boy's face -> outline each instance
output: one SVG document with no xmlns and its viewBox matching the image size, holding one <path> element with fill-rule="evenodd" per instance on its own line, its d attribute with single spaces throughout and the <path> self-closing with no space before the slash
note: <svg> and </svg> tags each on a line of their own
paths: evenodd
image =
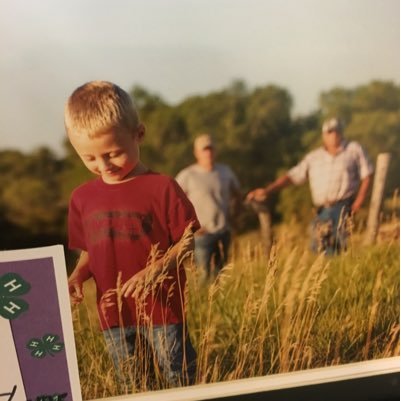
<svg viewBox="0 0 401 401">
<path fill-rule="evenodd" d="M 90 138 L 86 135 L 72 134 L 69 137 L 71 143 L 87 168 L 93 173 L 102 177 L 105 183 L 112 184 L 120 182 L 133 177 L 133 171 L 139 161 L 139 144 L 142 140 L 145 132 L 143 125 L 140 125 L 136 130 L 132 132 L 126 129 L 118 128 L 113 128 L 96 137 Z"/>
</svg>

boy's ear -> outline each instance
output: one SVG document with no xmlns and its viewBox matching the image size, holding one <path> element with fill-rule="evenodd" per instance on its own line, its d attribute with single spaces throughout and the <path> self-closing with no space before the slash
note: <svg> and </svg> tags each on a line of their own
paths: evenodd
<svg viewBox="0 0 401 401">
<path fill-rule="evenodd" d="M 146 132 L 146 128 L 143 123 L 140 123 L 137 128 L 136 131 L 137 139 L 139 143 L 143 141 Z"/>
</svg>

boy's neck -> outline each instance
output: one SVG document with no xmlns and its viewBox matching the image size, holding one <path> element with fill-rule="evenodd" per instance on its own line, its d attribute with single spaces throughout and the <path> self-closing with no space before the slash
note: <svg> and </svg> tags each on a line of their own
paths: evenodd
<svg viewBox="0 0 401 401">
<path fill-rule="evenodd" d="M 143 174 L 149 171 L 149 170 L 142 162 L 138 162 L 138 163 L 131 171 L 131 172 L 126 175 L 123 179 L 119 181 L 114 183 L 115 184 L 123 183 L 131 180 L 137 177 L 138 176 Z"/>
<path fill-rule="evenodd" d="M 143 163 L 139 161 L 132 171 L 130 172 L 126 178 L 130 179 L 143 174 L 149 171 L 149 170 Z"/>
</svg>

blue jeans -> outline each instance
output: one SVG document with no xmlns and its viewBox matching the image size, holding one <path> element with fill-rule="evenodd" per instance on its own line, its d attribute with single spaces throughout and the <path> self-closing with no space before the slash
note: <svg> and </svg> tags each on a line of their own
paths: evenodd
<svg viewBox="0 0 401 401">
<path fill-rule="evenodd" d="M 152 363 L 152 359 L 157 366 L 154 368 L 160 370 L 163 380 L 167 385 L 167 387 L 174 387 L 193 384 L 195 380 L 196 366 L 196 353 L 191 343 L 188 333 L 186 325 L 182 324 L 172 324 L 168 325 L 156 325 L 150 328 L 146 326 L 142 326 L 118 327 L 103 331 L 106 345 L 112 359 L 116 372 L 117 379 L 120 384 L 128 384 L 130 375 L 129 368 L 130 358 L 135 357 L 141 358 L 146 363 Z"/>
<path fill-rule="evenodd" d="M 217 272 L 226 264 L 228 257 L 228 252 L 231 239 L 231 235 L 229 231 L 225 231 L 220 233 L 208 233 L 197 236 L 195 234 L 195 248 L 194 253 L 196 265 L 205 269 L 208 275 L 213 271 Z"/>
<path fill-rule="evenodd" d="M 347 222 L 351 212 L 352 199 L 349 198 L 338 202 L 330 206 L 318 208 L 317 213 L 312 223 L 312 240 L 311 247 L 314 252 L 322 252 L 327 255 L 331 255 L 336 254 L 346 249 L 346 242 L 348 235 Z"/>
</svg>

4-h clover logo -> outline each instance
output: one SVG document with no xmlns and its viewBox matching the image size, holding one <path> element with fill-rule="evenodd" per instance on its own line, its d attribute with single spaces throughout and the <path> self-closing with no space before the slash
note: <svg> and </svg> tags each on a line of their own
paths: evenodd
<svg viewBox="0 0 401 401">
<path fill-rule="evenodd" d="M 30 284 L 25 281 L 17 273 L 7 273 L 0 277 L 0 316 L 6 319 L 11 320 L 17 318 L 20 314 L 29 309 L 28 303 L 19 297 L 26 294 L 31 288 Z"/>
<path fill-rule="evenodd" d="M 36 358 L 45 358 L 46 354 L 54 356 L 54 353 L 58 353 L 64 349 L 64 345 L 62 342 L 58 342 L 59 336 L 51 334 L 46 334 L 40 339 L 34 338 L 30 340 L 27 344 L 28 349 L 32 350 L 31 355 Z"/>
</svg>

